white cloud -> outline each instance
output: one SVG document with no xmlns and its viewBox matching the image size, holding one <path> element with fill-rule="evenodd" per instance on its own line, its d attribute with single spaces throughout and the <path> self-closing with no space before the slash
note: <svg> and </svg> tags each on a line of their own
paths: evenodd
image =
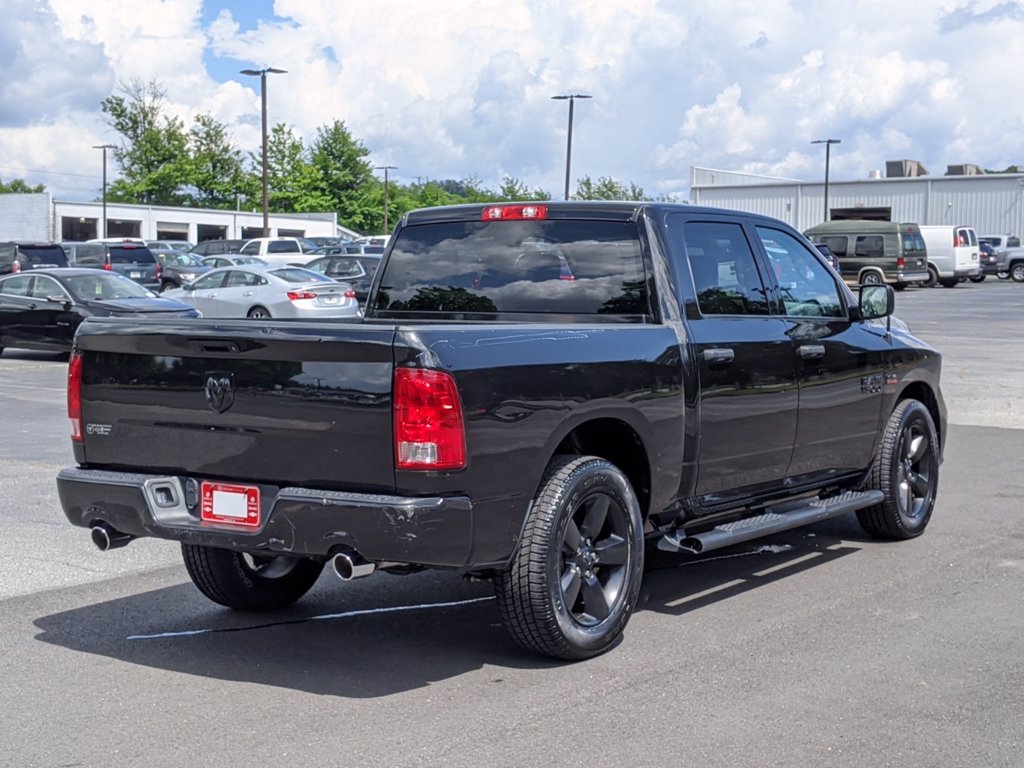
<svg viewBox="0 0 1024 768">
<path fill-rule="evenodd" d="M 815 179 L 821 172 L 821 149 L 808 142 L 825 136 L 843 138 L 831 157 L 834 178 L 860 178 L 890 159 L 917 158 L 937 174 L 949 163 L 974 162 L 992 168 L 1023 162 L 1024 126 L 1014 104 L 1024 85 L 1024 71 L 1014 65 L 1024 53 L 1024 17 L 1020 3 L 991 0 L 938 0 L 793 3 L 788 0 L 635 0 L 629 4 L 604 0 L 439 0 L 428 4 L 393 0 L 276 0 L 274 17 L 249 25 L 242 0 L 226 2 L 205 28 L 201 0 L 0 0 L 7 24 L 0 29 L 0 176 L 41 181 L 60 195 L 91 196 L 98 183 L 80 177 L 10 171 L 19 168 L 76 173 L 99 167 L 91 145 L 114 139 L 102 122 L 98 103 L 131 77 L 155 78 L 166 88 L 169 109 L 187 121 L 203 111 L 230 125 L 239 146 L 253 152 L 259 144 L 259 82 L 254 78 L 215 79 L 207 68 L 215 57 L 239 60 L 237 68 L 275 66 L 289 71 L 268 80 L 269 117 L 312 139 L 317 127 L 341 119 L 371 151 L 374 162 L 398 165 L 397 180 L 476 176 L 492 187 L 506 174 L 559 195 L 564 175 L 566 105 L 549 97 L 567 91 L 594 95 L 575 107 L 573 174 L 633 181 L 650 193 L 683 191 L 691 164 Z M 46 45 L 18 44 L 26 37 Z"/>
</svg>

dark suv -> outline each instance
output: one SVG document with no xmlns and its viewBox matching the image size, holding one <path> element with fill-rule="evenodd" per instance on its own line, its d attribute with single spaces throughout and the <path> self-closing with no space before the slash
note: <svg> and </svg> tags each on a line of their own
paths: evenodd
<svg viewBox="0 0 1024 768">
<path fill-rule="evenodd" d="M 59 245 L 45 242 L 41 243 L 13 242 L 0 242 L 0 275 L 20 272 L 38 268 L 51 267 L 68 267 L 68 258 Z"/>
<path fill-rule="evenodd" d="M 225 254 L 238 253 L 242 246 L 248 241 L 237 239 L 218 239 L 203 241 L 194 246 L 190 252 L 195 255 L 202 257 Z"/>
<path fill-rule="evenodd" d="M 76 266 L 83 267 L 99 268 L 120 273 L 154 291 L 161 290 L 161 266 L 150 249 L 144 245 L 132 242 L 123 243 L 103 243 L 103 250 L 81 255 L 76 259 Z"/>
</svg>

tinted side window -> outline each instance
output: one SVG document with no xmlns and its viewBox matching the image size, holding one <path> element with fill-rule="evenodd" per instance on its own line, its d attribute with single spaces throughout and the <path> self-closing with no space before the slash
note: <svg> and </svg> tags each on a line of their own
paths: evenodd
<svg viewBox="0 0 1024 768">
<path fill-rule="evenodd" d="M 221 272 L 202 276 L 195 281 L 194 285 L 196 290 L 212 289 L 221 287 L 223 283 L 226 273 Z"/>
<path fill-rule="evenodd" d="M 240 253 L 244 254 L 253 255 L 258 255 L 260 250 L 260 242 L 250 242 L 240 249 Z"/>
<path fill-rule="evenodd" d="M 258 276 L 252 273 L 238 270 L 232 270 L 227 273 L 227 278 L 223 287 L 239 287 L 252 286 L 258 284 Z"/>
<path fill-rule="evenodd" d="M 36 276 L 31 289 L 31 296 L 41 298 L 45 298 L 53 296 L 65 296 L 65 292 L 56 280 L 45 276 Z"/>
<path fill-rule="evenodd" d="M 757 227 L 757 231 L 763 243 L 777 280 L 787 316 L 805 316 L 844 317 L 845 312 L 832 271 L 809 250 L 787 232 L 766 227 Z"/>
<path fill-rule="evenodd" d="M 823 236 L 816 238 L 817 241 L 827 245 L 833 254 L 837 257 L 842 258 L 847 256 L 847 251 L 848 237 L 844 235 L 834 235 L 830 236 Z"/>
<path fill-rule="evenodd" d="M 880 235 L 864 235 L 857 236 L 855 246 L 855 256 L 861 258 L 879 259 L 884 257 L 885 253 L 884 240 L 884 236 Z"/>
<path fill-rule="evenodd" d="M 29 293 L 30 282 L 33 277 L 30 275 L 20 275 L 0 282 L 0 291 L 6 295 L 23 296 L 27 297 Z"/>
<path fill-rule="evenodd" d="M 67 258 L 62 248 L 58 245 L 21 245 L 19 250 L 29 264 L 36 266 L 47 265 L 53 265 L 63 267 L 67 266 Z"/>
<path fill-rule="evenodd" d="M 687 222 L 683 227 L 687 256 L 701 313 L 705 315 L 718 315 L 769 314 L 764 283 L 758 271 L 752 250 L 740 225 L 732 223 L 704 222 Z"/>
<path fill-rule="evenodd" d="M 918 233 L 903 233 L 901 236 L 904 253 L 908 254 L 925 253 L 926 247 L 922 236 Z"/>
</svg>

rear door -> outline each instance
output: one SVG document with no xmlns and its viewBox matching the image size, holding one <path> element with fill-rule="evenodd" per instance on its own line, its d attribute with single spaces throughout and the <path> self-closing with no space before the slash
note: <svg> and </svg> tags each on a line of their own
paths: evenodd
<svg viewBox="0 0 1024 768">
<path fill-rule="evenodd" d="M 967 272 L 978 269 L 980 266 L 978 240 L 975 230 L 970 227 L 957 227 L 955 235 L 956 244 L 954 248 L 955 258 L 955 268 L 957 272 Z"/>
<path fill-rule="evenodd" d="M 29 272 L 6 278 L 0 282 L 0 346 L 18 347 L 33 340 L 33 301 L 30 295 L 31 282 L 33 278 Z"/>
<path fill-rule="evenodd" d="M 50 344 L 61 349 L 70 348 L 75 327 L 75 316 L 71 310 L 72 300 L 62 286 L 54 279 L 46 275 L 34 275 L 30 292 L 34 305 L 31 317 L 33 329 L 41 344 Z"/>
<path fill-rule="evenodd" d="M 696 494 L 724 501 L 723 492 L 738 496 L 782 482 L 789 466 L 797 425 L 798 394 L 796 357 L 783 319 L 771 312 L 765 275 L 759 271 L 749 230 L 733 218 L 710 215 L 671 214 L 668 218 L 670 237 L 679 247 L 672 248 L 676 254 L 685 254 L 686 264 L 676 264 L 699 381 L 700 442 Z"/>
</svg>

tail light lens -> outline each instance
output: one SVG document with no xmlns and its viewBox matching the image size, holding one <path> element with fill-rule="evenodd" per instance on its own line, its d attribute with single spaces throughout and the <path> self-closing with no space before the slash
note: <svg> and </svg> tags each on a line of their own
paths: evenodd
<svg viewBox="0 0 1024 768">
<path fill-rule="evenodd" d="M 897 259 L 896 264 L 897 268 L 902 269 L 905 267 L 905 257 L 900 255 Z"/>
<path fill-rule="evenodd" d="M 485 207 L 482 212 L 481 219 L 485 221 L 502 220 L 542 220 L 547 218 L 548 207 L 544 205 L 497 205 Z"/>
<path fill-rule="evenodd" d="M 82 355 L 75 353 L 69 358 L 67 392 L 67 410 L 71 428 L 71 438 L 73 442 L 82 443 L 83 439 L 81 404 Z"/>
<path fill-rule="evenodd" d="M 103 265 L 103 269 L 107 271 L 113 271 L 112 265 L 110 263 L 106 263 Z"/>
<path fill-rule="evenodd" d="M 21 271 L 21 266 L 19 261 L 16 257 L 12 263 L 12 273 L 17 273 Z"/>
<path fill-rule="evenodd" d="M 455 380 L 450 374 L 442 371 L 423 369 L 399 368 L 395 370 L 394 389 L 394 424 L 396 468 L 419 470 L 448 470 L 461 469 L 466 466 L 465 434 L 462 410 Z"/>
<path fill-rule="evenodd" d="M 302 291 L 289 291 L 287 294 L 288 299 L 292 301 L 317 298 L 317 294 L 312 292 Z"/>
<path fill-rule="evenodd" d="M 346 298 L 353 299 L 357 298 L 355 291 L 350 289 L 350 290 L 345 291 L 344 295 Z"/>
<path fill-rule="evenodd" d="M 155 272 L 155 275 L 158 280 L 162 277 L 162 263 L 157 260 Z"/>
</svg>

